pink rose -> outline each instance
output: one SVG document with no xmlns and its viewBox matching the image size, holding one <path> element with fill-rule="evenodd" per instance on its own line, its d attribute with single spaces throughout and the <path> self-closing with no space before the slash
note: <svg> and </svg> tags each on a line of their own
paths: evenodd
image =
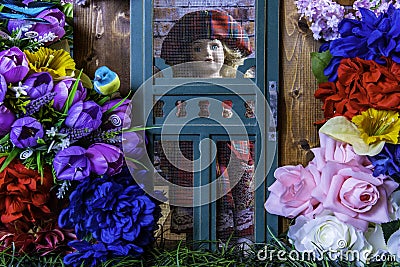
<svg viewBox="0 0 400 267">
<path fill-rule="evenodd" d="M 317 200 L 312 197 L 311 193 L 320 182 L 320 172 L 313 166 L 309 166 L 305 168 L 301 165 L 295 166 L 285 166 L 277 169 L 274 174 L 276 181 L 267 189 L 271 192 L 264 206 L 266 210 L 270 213 L 292 218 L 293 218 L 300 214 L 310 214 L 314 212 L 315 208 L 319 203 Z"/>
<path fill-rule="evenodd" d="M 395 182 L 390 178 L 384 176 L 374 177 L 371 170 L 361 165 L 357 166 L 351 164 L 332 162 L 327 162 L 321 173 L 321 177 L 320 182 L 312 193 L 313 197 L 322 203 L 322 207 L 333 212 L 339 219 L 356 227 L 364 231 L 367 230 L 369 222 L 378 223 L 382 223 L 390 221 L 389 210 L 390 201 L 387 201 L 389 197 L 399 184 Z"/>
<path fill-rule="evenodd" d="M 342 163 L 347 163 L 353 165 L 361 165 L 366 166 L 371 164 L 366 156 L 361 156 L 355 153 L 351 145 L 335 140 L 327 135 L 319 132 L 320 144 L 321 147 L 311 149 L 315 156 L 315 158 L 308 164 L 315 164 L 318 170 L 321 171 L 325 166 L 328 161 L 332 161 Z"/>
</svg>

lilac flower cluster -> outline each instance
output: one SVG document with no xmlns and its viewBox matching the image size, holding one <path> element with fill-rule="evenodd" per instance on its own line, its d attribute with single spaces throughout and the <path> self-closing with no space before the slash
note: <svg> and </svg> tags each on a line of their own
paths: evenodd
<svg viewBox="0 0 400 267">
<path fill-rule="evenodd" d="M 378 16 L 387 11 L 390 5 L 392 5 L 396 8 L 400 8 L 400 2 L 395 0 L 393 1 L 389 0 L 356 0 L 353 4 L 353 8 L 356 12 L 355 11 L 355 15 L 358 19 L 362 17 L 361 12 L 358 10 L 361 8 L 369 9 L 370 10 L 376 14 L 376 16 Z"/>
<path fill-rule="evenodd" d="M 355 0 L 351 9 L 343 6 L 331 0 L 296 0 L 295 3 L 299 14 L 301 14 L 300 19 L 304 17 L 308 22 L 310 29 L 313 33 L 313 38 L 317 40 L 322 39 L 326 41 L 334 40 L 340 37 L 339 24 L 343 18 L 354 19 L 360 19 L 362 16 L 360 9 L 364 8 L 372 11 L 377 16 L 378 16 L 386 12 L 391 4 L 396 8 L 400 8 L 400 1 L 384 0 Z"/>
<path fill-rule="evenodd" d="M 298 13 L 301 14 L 300 18 L 304 17 L 307 21 L 313 34 L 314 39 L 318 40 L 322 38 L 327 41 L 335 39 L 339 37 L 338 28 L 339 23 L 346 13 L 344 7 L 333 1 L 325 0 L 296 0 L 295 3 L 298 9 Z"/>
</svg>

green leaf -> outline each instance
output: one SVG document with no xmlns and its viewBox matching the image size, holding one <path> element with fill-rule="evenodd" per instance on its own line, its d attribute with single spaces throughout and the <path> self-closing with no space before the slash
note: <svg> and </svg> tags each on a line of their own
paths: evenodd
<svg viewBox="0 0 400 267">
<path fill-rule="evenodd" d="M 93 85 L 91 79 L 86 74 L 82 72 L 81 75 L 81 80 L 83 87 L 90 89 L 94 88 L 93 87 Z"/>
<path fill-rule="evenodd" d="M 9 164 L 21 151 L 21 149 L 14 147 L 7 157 L 0 169 L 0 173 L 1 171 L 2 173 Z"/>
<path fill-rule="evenodd" d="M 130 91 L 126 97 L 125 97 L 112 107 L 103 114 L 105 114 L 109 113 L 113 111 L 117 108 L 130 96 L 131 92 Z"/>
<path fill-rule="evenodd" d="M 5 135 L 5 136 L 0 139 L 0 144 L 3 144 L 7 142 L 8 140 L 9 142 L 9 138 L 10 134 L 9 133 Z"/>
<path fill-rule="evenodd" d="M 40 174 L 41 178 L 41 182 L 43 185 L 43 176 L 44 178 L 43 171 L 43 166 L 41 160 L 41 153 L 40 151 L 36 151 L 36 158 L 37 168 Z"/>
<path fill-rule="evenodd" d="M 56 50 L 64 50 L 69 53 L 71 53 L 70 45 L 69 45 L 68 41 L 64 39 L 49 46 L 49 48 Z"/>
<path fill-rule="evenodd" d="M 324 75 L 324 70 L 327 66 L 331 60 L 332 56 L 329 51 L 329 50 L 326 51 L 321 53 L 315 52 L 311 52 L 311 57 L 312 71 L 318 82 L 319 83 L 326 82 L 328 81 L 328 77 Z"/>
<path fill-rule="evenodd" d="M 147 170 L 147 171 L 149 170 L 144 164 L 137 160 L 129 157 L 125 157 L 125 159 L 141 166 Z"/>
<path fill-rule="evenodd" d="M 381 225 L 383 230 L 385 242 L 387 242 L 387 241 L 393 233 L 400 229 L 400 220 L 394 220 L 396 221 L 391 221 L 386 223 L 382 223 Z"/>
<path fill-rule="evenodd" d="M 81 70 L 75 82 L 74 83 L 72 88 L 64 105 L 62 110 L 65 115 L 67 114 L 69 109 L 72 105 L 74 97 L 76 93 L 80 79 L 82 72 L 82 70 Z"/>
</svg>

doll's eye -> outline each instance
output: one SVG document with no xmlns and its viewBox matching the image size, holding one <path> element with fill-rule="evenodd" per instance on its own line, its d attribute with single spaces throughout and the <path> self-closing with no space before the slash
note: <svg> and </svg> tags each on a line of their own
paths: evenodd
<svg viewBox="0 0 400 267">
<path fill-rule="evenodd" d="M 201 50 L 201 48 L 199 47 L 194 47 L 194 51 L 196 52 L 200 52 Z"/>
<path fill-rule="evenodd" d="M 214 45 L 211 45 L 211 50 L 216 50 L 220 47 L 216 44 L 212 44 Z"/>
</svg>

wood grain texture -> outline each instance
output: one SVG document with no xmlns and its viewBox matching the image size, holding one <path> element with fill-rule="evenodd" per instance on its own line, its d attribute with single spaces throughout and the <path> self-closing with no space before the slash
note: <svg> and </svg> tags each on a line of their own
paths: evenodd
<svg viewBox="0 0 400 267">
<path fill-rule="evenodd" d="M 314 157 L 310 149 L 319 145 L 318 131 L 314 122 L 323 118 L 323 113 L 321 110 L 322 102 L 314 98 L 314 93 L 317 88 L 317 83 L 311 71 L 311 62 L 310 53 L 318 50 L 320 43 L 313 39 L 311 31 L 303 24 L 299 20 L 299 15 L 293 0 L 283 0 L 281 4 L 280 16 L 281 20 L 281 70 L 279 108 L 279 166 L 288 165 L 305 164 Z M 285 230 L 287 227 L 288 220 L 282 220 L 281 229 Z"/>
<path fill-rule="evenodd" d="M 123 0 L 117 0 L 113 1 L 105 0 L 98 0 L 94 1 L 88 1 L 89 3 L 83 6 L 75 5 L 74 8 L 74 57 L 78 69 L 83 68 L 83 71 L 93 79 L 95 70 L 102 65 L 106 65 L 120 76 L 121 86 L 120 90 L 123 96 L 129 92 L 130 76 L 130 26 L 129 1 Z"/>
<path fill-rule="evenodd" d="M 279 118 L 280 126 L 279 124 L 280 137 L 279 141 L 280 155 L 279 165 L 289 165 L 306 164 L 313 156 L 309 149 L 318 145 L 318 133 L 314 122 L 323 118 L 323 114 L 321 110 L 322 105 L 321 101 L 314 98 L 314 93 L 317 88 L 317 83 L 311 71 L 311 60 L 310 53 L 318 51 L 319 43 L 312 38 L 312 34 L 305 25 L 300 22 L 293 0 L 285 0 L 281 8 L 281 73 Z"/>
</svg>

